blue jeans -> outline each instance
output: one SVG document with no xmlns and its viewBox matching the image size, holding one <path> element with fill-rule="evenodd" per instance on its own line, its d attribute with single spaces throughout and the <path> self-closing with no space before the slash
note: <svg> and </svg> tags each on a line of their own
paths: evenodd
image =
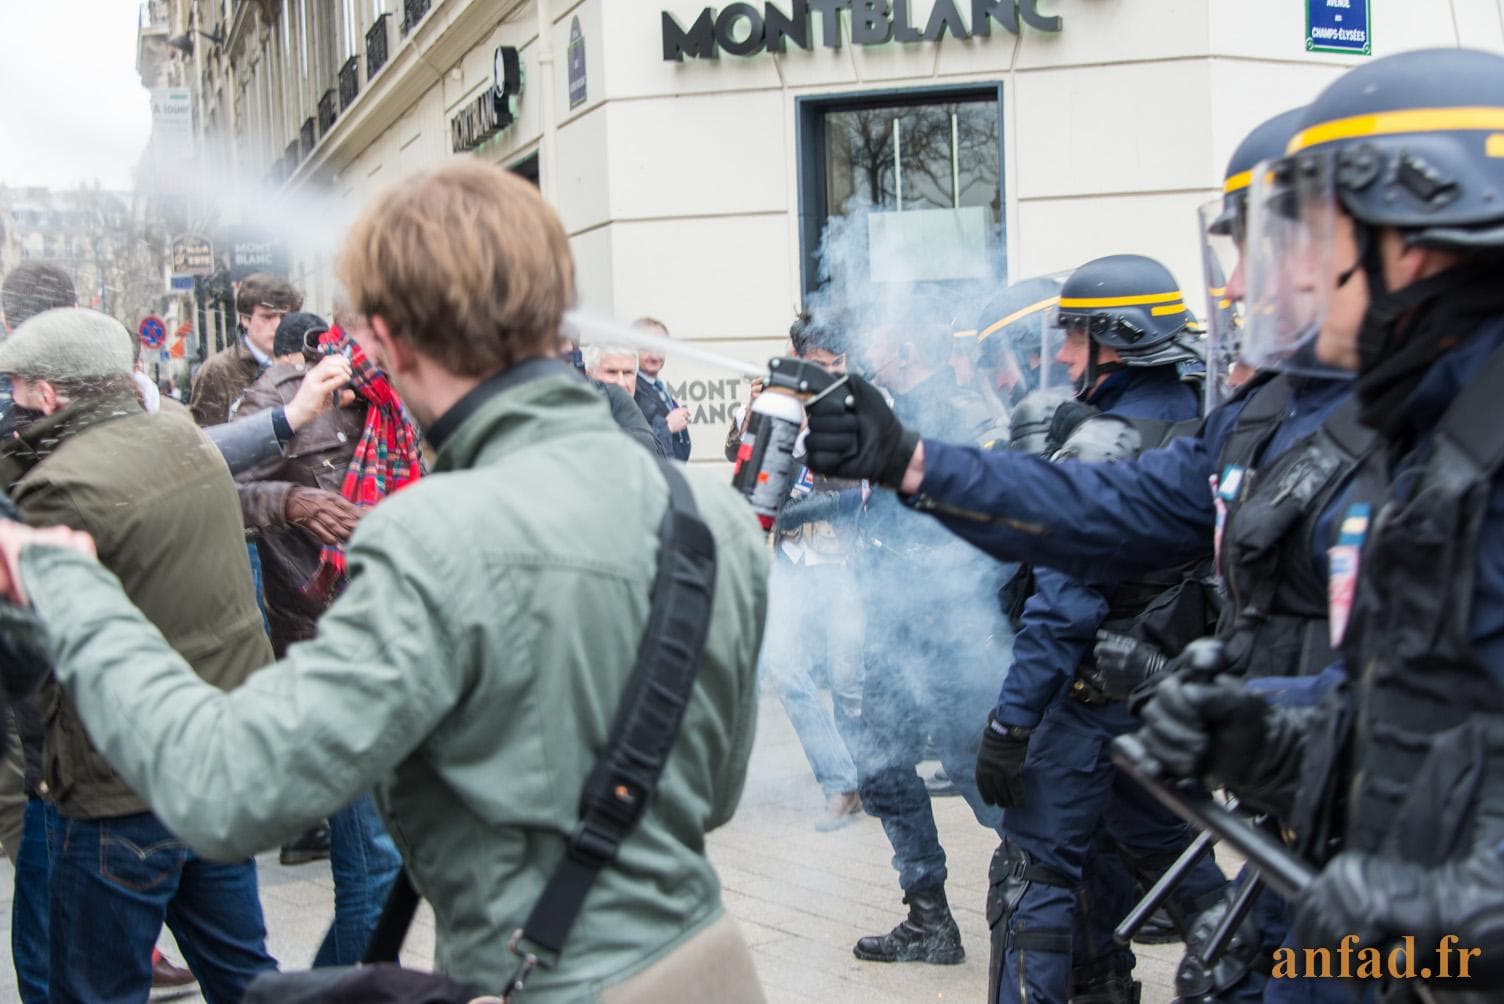
<svg viewBox="0 0 1504 1004">
<path fill-rule="evenodd" d="M 780 698 L 816 779 L 827 796 L 856 791 L 858 778 L 853 758 L 861 689 L 861 612 L 849 570 L 838 564 L 797 566 L 778 557 L 769 576 L 767 627 L 758 669 L 765 684 Z M 828 669 L 834 708 L 828 708 L 811 669 L 822 664 Z"/>
<path fill-rule="evenodd" d="M 48 999 L 49 947 L 48 926 L 51 869 L 49 853 L 50 835 L 60 819 L 51 803 L 29 795 L 24 815 L 22 836 L 17 857 L 12 915 L 12 949 L 18 987 L 23 1004 L 44 1004 Z"/>
<path fill-rule="evenodd" d="M 373 798 L 367 793 L 330 818 L 330 861 L 335 890 L 335 918 L 313 962 L 313 968 L 358 964 L 380 915 L 388 893 L 402 866 L 401 857 L 383 825 Z"/>
<path fill-rule="evenodd" d="M 238 1002 L 252 979 L 260 972 L 277 968 L 275 959 L 268 955 L 254 860 L 229 864 L 206 861 L 190 850 L 152 814 L 97 819 L 62 818 L 51 834 L 52 879 L 50 923 L 51 999 L 106 1004 L 144 1001 L 151 986 L 151 953 L 164 922 L 170 928 L 209 1004 Z"/>
<path fill-rule="evenodd" d="M 946 625 L 946 615 L 956 607 L 941 604 L 892 611 L 873 603 L 868 609 L 868 625 L 883 625 L 879 632 L 869 632 L 863 684 L 860 751 L 857 760 L 860 793 L 866 812 L 879 818 L 894 852 L 892 860 L 905 894 L 942 888 L 948 877 L 945 853 L 939 839 L 929 794 L 916 769 L 930 740 L 946 772 L 980 824 L 998 831 L 1003 812 L 982 802 L 975 780 L 976 759 L 988 710 L 995 703 L 999 682 L 1011 657 L 1011 634 L 989 640 L 969 632 L 956 633 Z"/>
</svg>

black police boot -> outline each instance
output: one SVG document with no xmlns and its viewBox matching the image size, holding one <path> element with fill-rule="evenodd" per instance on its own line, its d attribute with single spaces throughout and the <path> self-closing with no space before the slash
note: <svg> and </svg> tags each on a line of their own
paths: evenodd
<svg viewBox="0 0 1504 1004">
<path fill-rule="evenodd" d="M 1070 1004 L 1140 1004 L 1142 985 L 1133 978 L 1131 954 L 1115 951 L 1113 955 L 1087 962 L 1076 961 L 1071 972 Z"/>
<path fill-rule="evenodd" d="M 1183 935 L 1166 910 L 1162 908 L 1154 912 L 1132 937 L 1134 943 L 1145 945 L 1171 944 L 1182 941 Z"/>
<path fill-rule="evenodd" d="M 885 962 L 922 961 L 933 964 L 950 965 L 963 963 L 965 956 L 958 927 L 951 913 L 943 888 L 912 892 L 903 899 L 909 906 L 909 916 L 886 934 L 862 937 L 853 949 L 855 957 L 863 960 Z"/>
</svg>

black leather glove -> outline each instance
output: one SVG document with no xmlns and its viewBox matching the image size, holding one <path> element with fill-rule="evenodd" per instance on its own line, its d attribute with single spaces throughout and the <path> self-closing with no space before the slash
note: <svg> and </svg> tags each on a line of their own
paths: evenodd
<svg viewBox="0 0 1504 1004">
<path fill-rule="evenodd" d="M 1023 770 L 1031 729 L 1006 725 L 998 721 L 994 714 L 990 712 L 987 725 L 984 729 L 977 759 L 976 780 L 981 797 L 986 804 L 1009 808 L 1019 807 L 1024 803 Z"/>
<path fill-rule="evenodd" d="M 1482 951 L 1468 960 L 1468 975 L 1488 986 L 1497 986 L 1504 973 L 1504 866 L 1497 849 L 1491 842 L 1460 858 L 1431 869 L 1413 863 L 1346 851 L 1332 860 L 1294 902 L 1293 931 L 1298 946 L 1338 946 L 1345 935 L 1357 935 L 1361 944 L 1382 949 L 1395 944 L 1412 945 L 1402 940 L 1413 935 L 1416 974 L 1426 967 L 1439 976 L 1444 969 L 1450 979 L 1462 976 L 1460 952 L 1469 948 Z M 1438 951 L 1443 938 L 1453 936 L 1444 958 Z"/>
<path fill-rule="evenodd" d="M 1164 672 L 1169 660 L 1157 648 L 1132 636 L 1099 630 L 1094 653 L 1096 683 L 1107 697 L 1114 700 L 1124 700 L 1147 680 Z"/>
<path fill-rule="evenodd" d="M 850 375 L 845 383 L 807 406 L 808 430 L 806 445 L 808 466 L 817 473 L 856 480 L 863 479 L 891 488 L 899 485 L 918 444 L 920 436 L 902 426 L 878 389 L 858 376 Z"/>
</svg>

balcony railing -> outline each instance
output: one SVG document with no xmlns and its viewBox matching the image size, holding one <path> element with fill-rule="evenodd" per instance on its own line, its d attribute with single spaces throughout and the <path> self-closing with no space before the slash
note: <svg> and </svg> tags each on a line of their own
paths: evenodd
<svg viewBox="0 0 1504 1004">
<path fill-rule="evenodd" d="M 336 91 L 331 88 L 322 95 L 318 103 L 318 131 L 320 138 L 328 134 L 339 114 L 340 108 L 338 103 Z"/>
<path fill-rule="evenodd" d="M 315 119 L 311 116 L 302 123 L 299 136 L 301 144 L 301 157 L 306 158 L 312 151 L 317 141 L 317 136 Z"/>
<path fill-rule="evenodd" d="M 384 13 L 377 17 L 365 36 L 366 46 L 367 72 L 367 82 L 374 78 L 388 60 L 388 39 L 387 24 L 388 14 Z"/>
<path fill-rule="evenodd" d="M 430 9 L 431 4 L 430 0 L 403 0 L 403 19 L 400 32 L 405 36 L 417 25 Z"/>
<path fill-rule="evenodd" d="M 359 64 L 358 57 L 352 56 L 347 60 L 338 73 L 338 86 L 340 111 L 347 110 L 354 101 L 359 91 Z"/>
</svg>

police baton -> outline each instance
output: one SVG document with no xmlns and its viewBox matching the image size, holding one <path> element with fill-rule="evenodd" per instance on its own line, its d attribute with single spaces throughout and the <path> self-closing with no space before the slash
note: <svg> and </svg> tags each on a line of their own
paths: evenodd
<svg viewBox="0 0 1504 1004">
<path fill-rule="evenodd" d="M 1138 739 L 1131 734 L 1117 737 L 1111 744 L 1111 757 L 1115 765 L 1135 780 L 1166 807 L 1201 830 L 1209 832 L 1238 851 L 1276 893 L 1292 900 L 1314 879 L 1316 872 L 1311 866 L 1294 855 L 1282 844 L 1211 798 L 1184 789 L 1164 778 L 1162 767 L 1147 751 Z"/>
</svg>

